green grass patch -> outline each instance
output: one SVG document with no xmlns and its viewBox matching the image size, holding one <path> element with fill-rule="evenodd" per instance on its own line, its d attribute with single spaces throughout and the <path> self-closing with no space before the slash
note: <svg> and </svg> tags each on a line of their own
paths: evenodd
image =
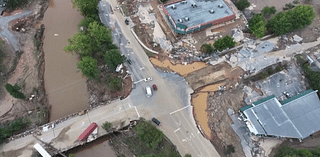
<svg viewBox="0 0 320 157">
<path fill-rule="evenodd" d="M 129 16 L 128 9 L 126 4 L 122 4 L 124 5 L 121 5 L 122 10 L 125 15 L 128 16 Z"/>
<path fill-rule="evenodd" d="M 149 58 L 154 56 L 155 54 L 147 50 L 145 50 L 145 52 Z"/>
<path fill-rule="evenodd" d="M 15 120 L 8 123 L 2 124 L 0 127 L 0 144 L 3 144 L 1 143 L 5 142 L 5 140 L 11 136 L 16 132 L 27 127 L 28 126 L 30 122 L 29 119 L 23 118 L 17 118 L 19 119 L 15 119 Z"/>
</svg>

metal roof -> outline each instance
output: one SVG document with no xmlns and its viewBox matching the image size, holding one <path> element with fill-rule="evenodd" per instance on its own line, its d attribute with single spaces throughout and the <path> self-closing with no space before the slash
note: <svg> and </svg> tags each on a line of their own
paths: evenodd
<svg viewBox="0 0 320 157">
<path fill-rule="evenodd" d="M 320 130 L 320 103 L 319 99 L 317 95 L 317 91 L 308 90 L 296 96 L 292 99 L 284 104 L 282 104 L 274 97 L 268 97 L 264 99 L 258 105 L 256 101 L 254 106 L 250 107 L 243 111 L 243 112 L 247 119 L 253 125 L 247 125 L 252 132 L 256 134 L 277 136 L 284 137 L 297 138 L 302 139 L 307 137 L 315 132 Z"/>
<path fill-rule="evenodd" d="M 196 1 L 190 0 L 186 0 L 188 1 L 181 1 L 174 3 L 169 4 L 165 6 L 169 14 L 173 19 L 176 23 L 181 23 L 189 27 L 205 23 L 225 17 L 234 14 L 232 10 L 229 7 L 224 1 L 225 0 L 212 0 L 214 1 L 206 0 Z M 196 4 L 197 7 L 192 7 L 191 4 Z M 214 10 L 213 14 L 210 13 L 209 10 Z M 185 16 L 189 18 L 189 20 L 185 20 Z M 184 22 L 179 22 L 178 19 L 180 19 Z M 222 9 L 219 5 L 223 6 Z M 174 7 L 175 9 L 171 8 Z"/>
</svg>

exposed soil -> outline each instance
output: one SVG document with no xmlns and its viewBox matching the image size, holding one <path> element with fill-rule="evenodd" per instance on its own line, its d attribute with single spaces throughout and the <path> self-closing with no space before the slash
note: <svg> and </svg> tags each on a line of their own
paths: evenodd
<svg viewBox="0 0 320 157">
<path fill-rule="evenodd" d="M 44 12 L 48 6 L 48 2 L 36 1 L 33 6 L 29 6 L 36 13 L 22 20 L 16 21 L 10 25 L 13 30 L 19 32 L 17 35 L 22 46 L 21 51 L 14 53 L 8 49 L 5 50 L 6 56 L 3 63 L 6 64 L 6 71 L 3 83 L 17 84 L 22 87 L 21 91 L 26 95 L 27 99 L 25 100 L 16 99 L 9 95 L 2 86 L 2 91 L 0 103 L 1 105 L 0 120 L 1 122 L 13 120 L 18 117 L 23 117 L 27 116 L 32 122 L 30 127 L 46 123 L 48 119 L 48 106 L 46 98 L 43 79 L 44 69 L 44 54 L 42 48 L 42 43 L 44 27 L 43 26 L 35 27 L 43 17 Z M 34 95 L 32 99 L 30 95 Z"/>
<path fill-rule="evenodd" d="M 126 73 L 126 68 L 123 69 L 124 72 L 122 74 L 114 73 L 109 74 L 114 77 L 121 77 L 122 81 L 122 89 L 119 91 L 113 91 L 108 88 L 107 80 L 107 76 L 102 76 L 99 81 L 93 80 L 87 80 L 87 86 L 89 94 L 89 103 L 91 107 L 106 103 L 113 100 L 118 98 L 123 99 L 127 97 L 130 93 L 132 89 L 132 81 L 131 76 Z"/>
<path fill-rule="evenodd" d="M 173 71 L 180 74 L 180 75 L 184 76 L 188 75 L 188 74 L 203 68 L 207 66 L 206 63 L 200 62 L 195 62 L 191 64 L 184 65 L 180 64 L 172 64 L 169 60 L 159 61 L 159 60 L 154 58 L 150 58 L 151 63 L 157 67 L 161 67 L 162 68 L 170 70 L 168 71 Z"/>
</svg>

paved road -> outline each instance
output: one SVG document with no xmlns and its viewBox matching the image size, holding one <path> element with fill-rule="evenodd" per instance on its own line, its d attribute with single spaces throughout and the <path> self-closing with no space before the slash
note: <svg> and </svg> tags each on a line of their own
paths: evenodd
<svg viewBox="0 0 320 157">
<path fill-rule="evenodd" d="M 188 153 L 195 157 L 199 156 L 206 157 L 218 157 L 219 155 L 211 143 L 201 135 L 196 126 L 192 113 L 192 106 L 190 106 L 190 94 L 192 91 L 188 86 L 183 78 L 175 74 L 166 73 L 160 72 L 154 69 L 143 49 L 136 40 L 130 31 L 130 26 L 125 25 L 124 21 L 125 19 L 119 11 L 114 11 L 114 14 L 106 14 L 110 8 L 106 0 L 102 0 L 98 8 L 105 10 L 101 12 L 101 18 L 102 22 L 111 27 L 115 43 L 120 47 L 122 53 L 132 60 L 132 65 L 127 65 L 129 70 L 132 74 L 133 79 L 136 83 L 135 87 L 130 96 L 122 101 L 118 100 L 108 105 L 92 110 L 86 115 L 74 117 L 56 125 L 54 129 L 50 129 L 46 132 L 42 131 L 42 135 L 38 137 L 43 141 L 52 144 L 55 148 L 60 149 L 72 146 L 75 142 L 77 138 L 91 122 L 95 122 L 100 126 L 104 121 L 109 121 L 115 124 L 124 121 L 128 124 L 129 120 L 139 119 L 140 116 L 149 119 L 155 117 L 162 122 L 162 126 L 159 127 L 169 138 L 176 146 L 181 155 Z M 2 156 L 28 156 L 32 151 L 32 147 L 38 140 L 30 135 L 23 138 L 14 140 L 7 144 L 0 147 L 2 151 Z M 153 96 L 146 98 L 145 86 L 151 86 L 156 83 L 159 91 L 153 91 Z M 153 77 L 152 81 L 145 82 L 141 80 L 148 77 Z M 111 1 L 112 9 L 117 5 L 115 0 Z M 105 134 L 105 131 L 99 127 L 99 135 Z"/>
<path fill-rule="evenodd" d="M 18 39 L 15 35 L 16 32 L 9 30 L 8 26 L 9 22 L 15 19 L 17 19 L 28 15 L 31 14 L 31 11 L 22 11 L 24 12 L 15 15 L 7 16 L 0 16 L 0 37 L 5 38 L 13 48 L 15 50 L 13 51 L 18 51 L 20 46 L 19 40 Z"/>
<path fill-rule="evenodd" d="M 131 43 L 121 43 L 125 46 L 130 47 L 132 51 L 121 51 L 133 61 L 133 65 L 129 65 L 129 71 L 131 68 L 133 75 L 133 80 L 138 81 L 147 77 L 151 77 L 154 79 L 149 82 L 142 81 L 136 84 L 136 87 L 131 94 L 130 98 L 134 105 L 139 110 L 148 111 L 142 115 L 147 119 L 155 117 L 161 121 L 163 125 L 159 127 L 172 141 L 177 147 L 179 151 L 182 155 L 189 153 L 193 156 L 202 156 L 207 157 L 214 156 L 220 156 L 210 142 L 201 135 L 196 126 L 192 113 L 192 106 L 190 106 L 190 94 L 192 91 L 187 85 L 184 79 L 174 74 L 161 73 L 154 69 L 143 49 L 136 40 L 130 31 L 131 25 L 127 26 L 124 22 L 126 18 L 121 14 L 120 10 L 115 9 L 117 5 L 115 0 L 102 0 L 99 8 L 103 11 L 105 16 L 101 16 L 101 20 L 108 26 L 119 32 L 120 27 L 122 36 Z M 157 84 L 159 90 L 154 92 L 152 97 L 146 99 L 145 92 L 145 86 L 150 86 L 153 84 Z M 110 8 L 110 4 L 114 10 L 114 14 L 106 14 Z"/>
</svg>

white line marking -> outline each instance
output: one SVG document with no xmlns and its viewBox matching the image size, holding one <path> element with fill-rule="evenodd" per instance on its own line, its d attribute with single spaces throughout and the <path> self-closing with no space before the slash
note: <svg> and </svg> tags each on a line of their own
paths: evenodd
<svg viewBox="0 0 320 157">
<path fill-rule="evenodd" d="M 177 110 L 170 113 L 171 114 L 173 114 L 182 110 L 190 106 L 191 105 L 187 106 L 186 106 Z"/>
<path fill-rule="evenodd" d="M 181 140 L 184 142 L 187 142 L 187 140 L 185 139 Z"/>
<path fill-rule="evenodd" d="M 131 104 L 129 102 L 128 106 L 129 104 L 129 108 L 132 108 Z"/>
<path fill-rule="evenodd" d="M 190 134 L 194 137 L 195 137 L 193 133 Z"/>
<path fill-rule="evenodd" d="M 175 133 L 181 129 L 179 128 L 175 130 L 174 133 Z"/>
<path fill-rule="evenodd" d="M 140 118 L 140 116 L 136 107 L 135 105 L 134 107 L 139 118 Z"/>
<path fill-rule="evenodd" d="M 119 111 L 121 111 L 121 107 L 119 107 Z"/>
</svg>

